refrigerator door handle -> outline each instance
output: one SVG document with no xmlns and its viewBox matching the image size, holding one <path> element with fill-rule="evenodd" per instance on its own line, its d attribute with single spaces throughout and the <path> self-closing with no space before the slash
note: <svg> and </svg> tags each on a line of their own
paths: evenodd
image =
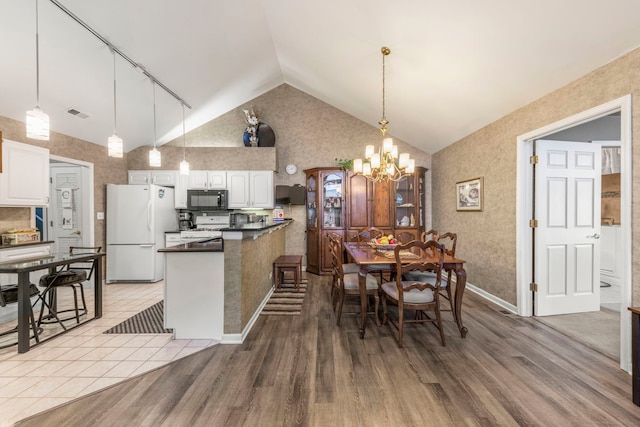
<svg viewBox="0 0 640 427">
<path fill-rule="evenodd" d="M 149 247 L 153 247 L 153 244 L 142 244 L 138 246 L 145 248 Z"/>
<path fill-rule="evenodd" d="M 153 201 L 149 200 L 147 208 L 147 224 L 148 230 L 151 230 L 151 214 L 152 202 Z"/>
</svg>

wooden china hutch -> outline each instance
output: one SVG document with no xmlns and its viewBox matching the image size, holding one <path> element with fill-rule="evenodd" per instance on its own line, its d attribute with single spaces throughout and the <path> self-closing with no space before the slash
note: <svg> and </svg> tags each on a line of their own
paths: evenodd
<svg viewBox="0 0 640 427">
<path fill-rule="evenodd" d="M 307 210 L 306 218 L 307 224 L 307 271 L 316 274 L 331 274 L 331 261 L 327 241 L 327 234 L 331 232 L 338 234 L 348 241 L 355 240 L 358 230 L 367 227 L 375 227 L 394 235 L 402 231 L 411 233 L 415 238 L 419 238 L 424 229 L 425 207 L 425 168 L 417 167 L 415 173 L 396 182 L 391 181 L 374 183 L 350 171 L 344 171 L 334 167 L 320 167 L 306 170 Z"/>
</svg>

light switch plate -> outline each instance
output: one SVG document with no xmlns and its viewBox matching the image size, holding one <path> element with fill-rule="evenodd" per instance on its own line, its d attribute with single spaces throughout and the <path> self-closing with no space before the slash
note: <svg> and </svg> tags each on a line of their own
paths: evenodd
<svg viewBox="0 0 640 427">
<path fill-rule="evenodd" d="M 97 212 L 97 219 L 99 220 L 103 220 L 105 219 L 105 215 L 104 212 Z"/>
</svg>

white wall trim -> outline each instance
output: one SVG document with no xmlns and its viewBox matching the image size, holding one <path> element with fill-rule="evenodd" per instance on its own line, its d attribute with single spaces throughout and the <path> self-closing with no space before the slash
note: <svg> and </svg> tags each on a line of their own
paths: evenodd
<svg viewBox="0 0 640 427">
<path fill-rule="evenodd" d="M 470 291 L 499 306 L 509 311 L 514 314 L 517 314 L 517 307 L 510 303 L 497 297 L 490 293 L 467 282 L 465 289 Z"/>
<path fill-rule="evenodd" d="M 622 274 L 620 324 L 621 341 L 620 367 L 627 372 L 631 372 L 631 314 L 624 308 L 632 305 L 631 230 L 632 207 L 631 202 L 632 176 L 632 141 L 631 136 L 632 114 L 632 98 L 630 94 L 524 134 L 517 137 L 517 160 L 516 225 L 516 249 L 517 305 L 517 313 L 522 316 L 532 316 L 533 298 L 529 286 L 532 280 L 531 262 L 533 258 L 532 249 L 532 234 L 528 224 L 533 212 L 532 202 L 533 198 L 529 158 L 532 152 L 532 141 L 543 137 L 619 111 L 621 115 L 621 170 L 622 174 L 621 203 L 622 241 L 623 270 Z"/>
<path fill-rule="evenodd" d="M 241 334 L 223 334 L 221 342 L 223 344 L 240 344 L 244 342 L 244 340 L 257 320 L 267 302 L 276 289 L 272 287 L 259 306 L 246 326 L 243 330 Z"/>
</svg>

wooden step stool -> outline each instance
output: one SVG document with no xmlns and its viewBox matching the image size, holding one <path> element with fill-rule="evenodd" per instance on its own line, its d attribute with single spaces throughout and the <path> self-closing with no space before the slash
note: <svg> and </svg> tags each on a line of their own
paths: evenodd
<svg viewBox="0 0 640 427">
<path fill-rule="evenodd" d="M 298 255 L 281 255 L 273 262 L 273 277 L 275 288 L 278 289 L 283 283 L 283 276 L 285 271 L 292 271 L 294 274 L 294 280 L 296 289 L 299 289 L 299 286 L 302 274 L 302 256 Z"/>
</svg>

